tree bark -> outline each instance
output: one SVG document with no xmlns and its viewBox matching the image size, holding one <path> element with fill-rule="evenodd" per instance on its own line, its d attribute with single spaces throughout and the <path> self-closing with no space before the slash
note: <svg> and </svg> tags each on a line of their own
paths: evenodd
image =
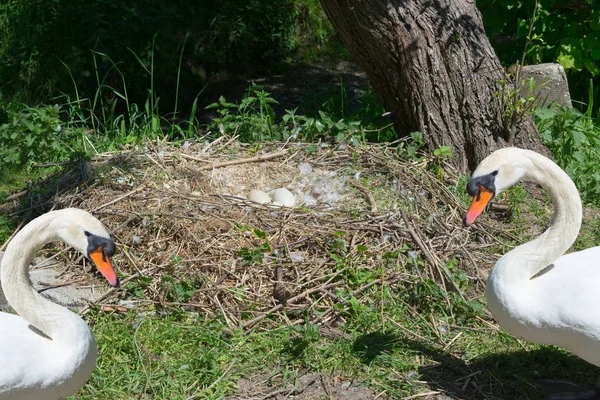
<svg viewBox="0 0 600 400">
<path fill-rule="evenodd" d="M 415 131 L 421 131 L 429 151 L 441 146 L 449 146 L 453 152 L 452 163 L 463 171 L 473 170 L 482 159 L 492 151 L 506 145 L 504 138 L 508 137 L 501 118 L 503 110 L 499 94 L 502 90 L 499 82 L 505 78 L 505 73 L 485 33 L 482 20 L 474 1 L 464 0 L 321 0 L 321 4 L 336 30 L 354 58 L 365 71 L 374 89 L 381 97 L 386 108 L 390 113 L 398 137 L 404 137 Z M 516 144 L 548 154 L 530 117 L 517 126 Z"/>
</svg>

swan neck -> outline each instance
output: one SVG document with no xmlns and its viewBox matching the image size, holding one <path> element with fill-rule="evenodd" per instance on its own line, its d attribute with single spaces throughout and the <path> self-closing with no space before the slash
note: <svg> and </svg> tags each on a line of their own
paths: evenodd
<svg viewBox="0 0 600 400">
<path fill-rule="evenodd" d="M 52 339 L 61 338 L 68 339 L 63 335 L 57 335 L 68 330 L 70 321 L 77 323 L 73 318 L 80 320 L 78 316 L 63 307 L 48 300 L 39 294 L 32 286 L 29 276 L 29 266 L 35 254 L 43 245 L 60 240 L 53 227 L 53 213 L 48 213 L 30 222 L 13 238 L 7 247 L 0 268 L 0 282 L 7 301 L 14 310 L 26 321 Z"/>
<path fill-rule="evenodd" d="M 551 264 L 568 250 L 577 238 L 582 223 L 582 206 L 580 197 L 575 185 L 568 175 L 557 165 L 544 157 L 535 153 L 532 157 L 533 168 L 531 168 L 524 180 L 534 181 L 542 186 L 550 195 L 553 206 L 553 214 L 551 222 L 546 231 L 535 239 L 516 248 L 504 257 L 511 258 L 516 257 L 516 261 L 508 264 L 518 265 L 525 274 L 524 278 L 528 280 L 547 266 Z"/>
</svg>

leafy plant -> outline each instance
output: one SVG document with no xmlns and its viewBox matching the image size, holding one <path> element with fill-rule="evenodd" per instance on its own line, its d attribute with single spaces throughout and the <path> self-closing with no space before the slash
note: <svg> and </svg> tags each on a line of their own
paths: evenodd
<svg viewBox="0 0 600 400">
<path fill-rule="evenodd" d="M 240 135 L 240 140 L 250 143 L 282 139 L 281 135 L 274 125 L 275 119 L 275 114 L 271 105 L 278 103 L 269 94 L 256 85 L 252 85 L 247 92 L 239 104 L 229 103 L 222 95 L 219 99 L 219 101 L 211 104 L 206 107 L 208 109 L 216 108 L 219 116 L 213 120 L 210 128 L 222 135 Z"/>
<path fill-rule="evenodd" d="M 257 85 L 251 85 L 242 100 L 239 104 L 228 102 L 222 95 L 218 101 L 207 106 L 208 109 L 215 109 L 220 116 L 215 118 L 208 127 L 209 134 L 218 135 L 239 135 L 241 141 L 251 143 L 278 140 L 314 141 L 319 139 L 334 138 L 337 142 L 348 141 L 356 145 L 365 137 L 366 130 L 360 121 L 347 121 L 343 119 L 336 120 L 325 111 L 318 111 L 318 118 L 309 117 L 297 114 L 295 110 L 286 110 L 280 121 L 276 121 L 276 116 L 271 104 L 277 104 L 276 100 L 267 92 Z"/>
<path fill-rule="evenodd" d="M 410 158 L 415 156 L 419 150 L 423 148 L 425 144 L 422 132 L 418 131 L 414 131 L 416 132 L 411 132 L 410 136 L 404 140 L 399 142 L 397 149 L 398 154 L 406 156 Z"/>
<path fill-rule="evenodd" d="M 55 162 L 68 160 L 72 155 L 82 151 L 83 147 L 79 130 L 63 128 L 63 123 L 59 117 L 59 106 L 29 107 L 23 104 L 13 103 L 5 109 L 7 123 L 0 124 L 0 167 L 9 168 L 28 166 L 37 163 Z"/>
<path fill-rule="evenodd" d="M 338 124 L 347 121 L 360 121 L 361 130 L 365 140 L 372 142 L 378 142 L 394 140 L 397 136 L 389 117 L 390 113 L 386 112 L 379 96 L 368 87 L 365 88 L 357 99 L 350 98 L 341 77 L 338 85 L 328 86 L 308 95 L 305 102 L 306 115 L 316 119 L 323 118 L 323 113 Z"/>
<path fill-rule="evenodd" d="M 540 109 L 536 111 L 535 116 L 539 131 L 544 142 L 552 152 L 558 165 L 562 167 L 573 180 L 578 188 L 583 201 L 600 205 L 600 172 L 598 168 L 600 161 L 600 125 L 591 117 L 592 111 L 592 105 L 590 101 L 587 113 L 583 114 L 576 110 L 562 108 L 557 111 L 546 109 Z"/>
<path fill-rule="evenodd" d="M 168 301 L 177 302 L 187 302 L 196 293 L 197 289 L 201 287 L 201 281 L 192 281 L 183 279 L 179 279 L 168 273 L 166 273 L 161 276 L 161 285 L 166 293 L 165 297 Z"/>
<path fill-rule="evenodd" d="M 509 73 L 498 81 L 500 89 L 494 94 L 499 98 L 502 112 L 501 119 L 504 130 L 507 134 L 507 142 L 512 145 L 512 141 L 514 140 L 515 130 L 518 121 L 522 120 L 524 117 L 532 112 L 537 99 L 533 94 L 535 89 L 535 82 L 533 76 L 528 80 L 519 79 L 518 77 L 520 70 L 515 73 L 517 74 Z M 526 86 L 529 92 L 528 96 L 523 96 L 521 90 Z M 514 85 L 513 81 L 518 78 L 521 82 Z M 518 65 L 517 69 L 521 68 Z"/>
<path fill-rule="evenodd" d="M 266 239 L 266 233 L 259 229 L 253 229 L 253 235 L 259 239 L 260 239 L 265 241 L 260 245 L 251 249 L 247 247 L 243 247 L 238 251 L 238 255 L 242 258 L 242 263 L 245 265 L 250 265 L 259 263 L 263 262 L 265 254 L 271 251 L 271 247 Z"/>
<path fill-rule="evenodd" d="M 264 259 L 265 253 L 271 251 L 271 246 L 266 242 L 261 245 L 251 249 L 247 247 L 243 247 L 238 251 L 238 255 L 242 258 L 242 263 L 245 265 L 250 265 L 255 264 L 262 263 Z"/>
<path fill-rule="evenodd" d="M 442 160 L 447 160 L 451 158 L 452 157 L 452 153 L 451 149 L 447 146 L 440 146 L 434 150 L 434 156 L 439 158 Z"/>
<path fill-rule="evenodd" d="M 346 255 L 348 250 L 346 241 L 343 237 L 343 233 L 341 232 L 336 232 L 335 236 L 336 237 L 331 240 L 330 249 L 331 253 L 337 255 L 342 256 Z"/>
<path fill-rule="evenodd" d="M 136 298 L 143 298 L 145 293 L 146 288 L 151 284 L 153 280 L 152 277 L 144 276 L 140 276 L 139 278 L 133 281 L 126 282 L 123 286 L 128 293 Z"/>
<path fill-rule="evenodd" d="M 303 325 L 295 325 L 292 329 L 296 335 L 286 347 L 285 352 L 287 352 L 294 357 L 299 357 L 312 345 L 317 343 L 321 337 L 318 325 L 307 322 Z"/>
</svg>

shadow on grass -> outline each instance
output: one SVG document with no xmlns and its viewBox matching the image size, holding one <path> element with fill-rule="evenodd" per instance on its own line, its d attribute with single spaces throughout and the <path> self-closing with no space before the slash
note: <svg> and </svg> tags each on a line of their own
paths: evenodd
<svg viewBox="0 0 600 400">
<path fill-rule="evenodd" d="M 69 207 L 77 207 L 85 201 L 86 189 L 95 185 L 101 179 L 102 171 L 117 168 L 126 172 L 132 169 L 136 165 L 125 155 L 114 157 L 105 162 L 95 163 L 83 159 L 64 164 L 46 176 L 35 181 L 26 181 L 24 189 L 12 195 L 14 201 L 5 201 L 4 211 L 16 220 L 27 222 L 53 209 Z"/>
<path fill-rule="evenodd" d="M 353 345 L 353 353 L 365 364 L 369 364 L 375 360 L 379 356 L 393 350 L 399 339 L 396 335 L 380 331 L 376 331 L 371 333 L 359 336 L 355 341 Z"/>
<path fill-rule="evenodd" d="M 495 353 L 492 347 L 488 353 L 467 361 L 440 348 L 402 337 L 392 332 L 376 331 L 357 337 L 353 345 L 353 352 L 365 365 L 375 365 L 379 362 L 385 367 L 395 355 L 405 354 L 418 356 L 422 355 L 426 361 L 417 369 L 418 377 L 409 378 L 407 373 L 388 380 L 383 384 L 401 392 L 412 379 L 416 386 L 425 384 L 424 391 L 440 391 L 456 399 L 474 400 L 485 399 L 544 399 L 544 394 L 540 387 L 540 379 L 568 380 L 584 388 L 593 387 L 600 372 L 597 368 L 563 350 L 552 347 L 545 347 L 530 351 L 521 351 L 506 353 Z"/>
<path fill-rule="evenodd" d="M 261 76 L 243 77 L 237 76 L 221 80 L 212 78 L 199 99 L 197 117 L 201 123 L 210 123 L 212 118 L 219 117 L 214 109 L 205 109 L 210 103 L 217 102 L 220 96 L 224 96 L 230 102 L 239 103 L 252 83 L 262 86 L 278 103 L 271 104 L 277 117 L 281 118 L 287 110 L 298 109 L 297 114 L 318 117 L 318 111 L 328 107 L 326 103 L 331 102 L 331 108 L 337 107 L 346 111 L 357 111 L 361 107 L 360 98 L 368 84 L 365 74 L 355 63 L 343 61 L 331 61 L 318 64 L 294 64 L 286 65 L 283 70 L 278 73 Z M 193 102 L 193 96 L 187 103 Z"/>
</svg>

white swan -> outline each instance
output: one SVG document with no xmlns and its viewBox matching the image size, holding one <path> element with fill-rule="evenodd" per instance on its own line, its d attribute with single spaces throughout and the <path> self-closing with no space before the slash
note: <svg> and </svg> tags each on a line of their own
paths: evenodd
<svg viewBox="0 0 600 400">
<path fill-rule="evenodd" d="M 113 287 L 118 286 L 118 279 L 111 265 L 109 257 L 115 253 L 115 245 L 103 224 L 86 211 L 72 208 L 49 212 L 31 221 L 13 238 L 6 250 L 0 267 L 2 288 L 8 302 L 19 315 L 0 313 L 0 399 L 19 400 L 53 400 L 62 399 L 74 393 L 85 384 L 95 367 L 97 351 L 94 337 L 86 323 L 73 312 L 44 298 L 32 288 L 28 273 L 28 266 L 36 251 L 46 243 L 62 240 L 90 258 Z"/>
<path fill-rule="evenodd" d="M 482 211 L 488 202 L 504 190 L 521 180 L 537 182 L 549 192 L 555 210 L 549 228 L 537 238 L 512 250 L 499 259 L 490 272 L 486 287 L 486 297 L 489 308 L 497 322 L 509 333 L 532 342 L 562 346 L 593 365 L 600 366 L 600 246 L 564 255 L 576 239 L 582 222 L 582 204 L 575 184 L 561 168 L 549 159 L 532 151 L 514 148 L 504 148 L 491 154 L 480 163 L 467 185 L 467 192 L 474 197 L 471 205 L 464 218 L 465 225 L 471 224 Z M 600 398 L 598 386 L 581 397 L 550 397 L 555 398 Z"/>
</svg>

